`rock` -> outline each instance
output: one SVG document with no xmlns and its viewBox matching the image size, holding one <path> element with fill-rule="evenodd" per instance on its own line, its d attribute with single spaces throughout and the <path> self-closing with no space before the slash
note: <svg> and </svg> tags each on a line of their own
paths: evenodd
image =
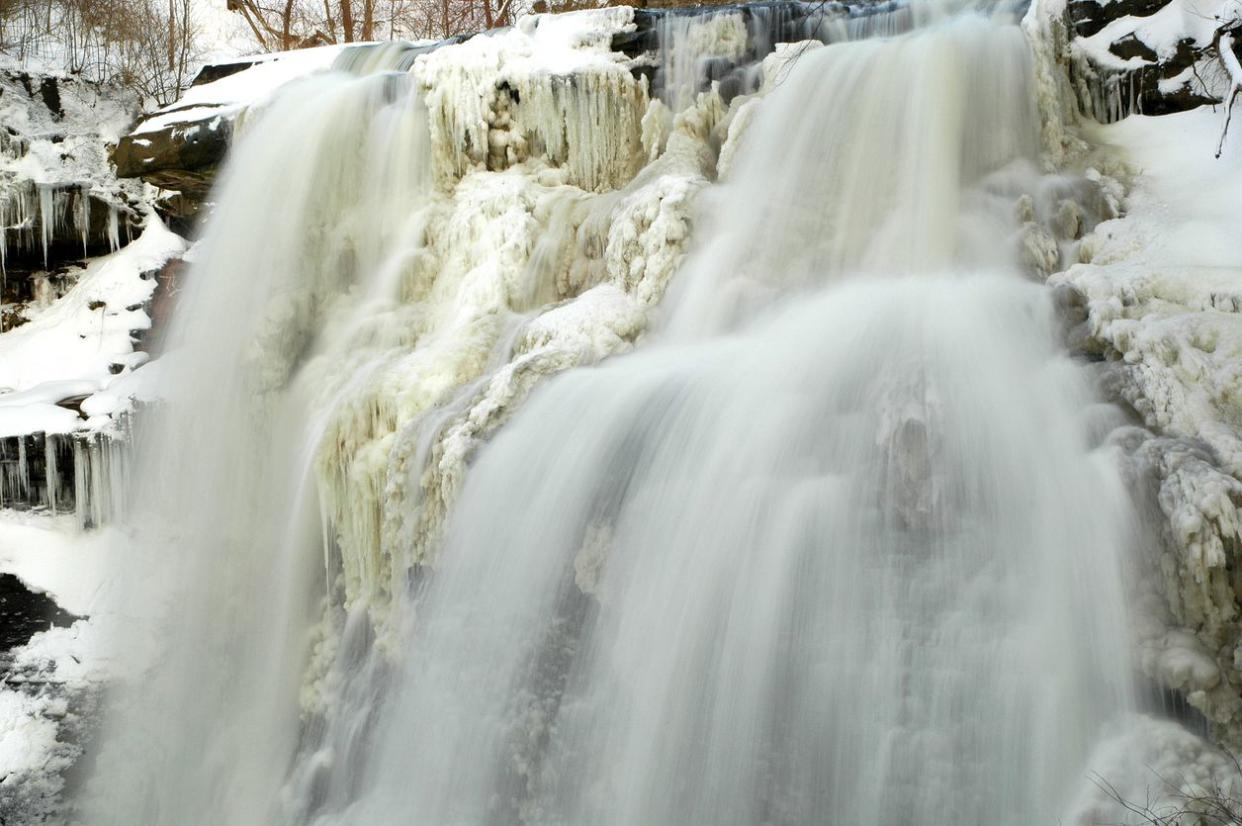
<svg viewBox="0 0 1242 826">
<path fill-rule="evenodd" d="M 243 58 L 220 64 L 211 64 L 203 66 L 190 84 L 191 88 L 213 82 L 233 75 L 250 68 L 260 61 L 260 57 L 247 59 Z"/>
<path fill-rule="evenodd" d="M 1134 113 L 1157 116 L 1220 103 L 1187 78 L 1175 86 L 1169 83 L 1201 60 L 1212 57 L 1209 48 L 1197 47 L 1191 39 L 1180 40 L 1172 57 L 1161 60 L 1151 48 L 1131 35 L 1110 44 L 1109 53 L 1128 59 L 1137 58 L 1147 61 L 1134 68 L 1126 69 L 1100 65 L 1089 53 L 1078 51 L 1071 62 L 1069 74 L 1083 111 L 1103 123 L 1113 122 Z"/>
<path fill-rule="evenodd" d="M 233 128 L 233 115 L 214 114 L 205 119 L 173 124 L 161 129 L 136 132 L 121 138 L 111 156 L 119 177 L 138 177 L 161 188 L 180 192 L 187 197 L 204 198 L 209 191 L 217 167 L 227 151 Z"/>
<path fill-rule="evenodd" d="M 1157 61 L 1158 57 L 1156 51 L 1139 39 L 1135 34 L 1131 33 L 1112 43 L 1109 47 L 1109 51 L 1121 58 L 1126 60 L 1137 58 L 1152 62 Z"/>
</svg>

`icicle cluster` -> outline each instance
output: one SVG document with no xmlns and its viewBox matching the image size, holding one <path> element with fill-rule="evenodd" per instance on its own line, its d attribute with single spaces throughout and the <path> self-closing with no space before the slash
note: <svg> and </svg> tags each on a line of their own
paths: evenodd
<svg viewBox="0 0 1242 826">
<path fill-rule="evenodd" d="M 619 7 L 591 17 L 594 27 L 576 33 L 576 43 L 565 43 L 564 21 L 553 17 L 528 17 L 510 32 L 477 39 L 418 58 L 415 71 L 425 91 L 437 169 L 451 181 L 476 168 L 500 171 L 530 158 L 540 159 L 568 170 L 567 183 L 595 192 L 623 186 L 641 166 L 641 119 L 647 103 L 647 89 L 609 49 L 612 35 L 628 26 L 632 8 Z"/>
</svg>

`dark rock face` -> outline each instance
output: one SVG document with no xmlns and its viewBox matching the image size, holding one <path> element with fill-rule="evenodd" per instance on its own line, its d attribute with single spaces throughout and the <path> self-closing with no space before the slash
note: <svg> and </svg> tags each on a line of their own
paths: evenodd
<svg viewBox="0 0 1242 826">
<path fill-rule="evenodd" d="M 1132 34 L 1129 34 L 1112 43 L 1109 48 L 1112 53 L 1123 59 L 1137 58 L 1153 62 L 1159 58 L 1156 51 Z"/>
<path fill-rule="evenodd" d="M 241 59 L 227 63 L 207 65 L 203 67 L 191 82 L 191 86 L 198 86 L 231 76 L 252 67 L 260 59 Z"/>
<path fill-rule="evenodd" d="M 148 330 L 135 332 L 136 348 L 156 356 L 163 352 L 166 336 L 176 305 L 177 299 L 190 268 L 186 262 L 178 257 L 170 260 L 158 270 L 143 274 L 143 278 L 148 278 L 155 281 L 156 285 L 147 310 L 152 321 Z"/>
<path fill-rule="evenodd" d="M 40 83 L 40 97 L 49 110 L 59 117 L 63 117 L 64 113 L 60 97 L 59 84 L 58 79 L 51 77 L 44 77 Z"/>
</svg>

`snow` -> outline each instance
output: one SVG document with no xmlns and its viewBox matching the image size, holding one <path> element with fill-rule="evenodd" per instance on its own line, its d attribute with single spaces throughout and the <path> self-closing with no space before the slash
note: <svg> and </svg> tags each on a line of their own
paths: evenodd
<svg viewBox="0 0 1242 826">
<path fill-rule="evenodd" d="M 1234 796 L 1242 781 L 1236 765 L 1228 756 L 1176 722 L 1143 715 L 1133 715 L 1113 727 L 1112 732 L 1094 749 L 1086 775 L 1098 782 L 1087 784 L 1063 822 L 1076 826 L 1095 826 L 1102 823 L 1148 823 L 1146 819 L 1136 820 L 1117 803 L 1109 789 L 1131 804 L 1148 806 L 1162 817 L 1160 823 L 1208 822 L 1212 820 L 1188 821 L 1180 814 L 1186 806 L 1186 795 L 1218 790 L 1227 797 Z"/>
<path fill-rule="evenodd" d="M 1242 330 L 1237 313 L 1242 309 L 1242 246 L 1237 243 L 1235 217 L 1242 208 L 1242 140 L 1233 135 L 1220 161 L 1212 157 L 1218 124 L 1209 109 L 1154 118 L 1137 116 L 1098 130 L 1098 140 L 1118 147 L 1140 173 L 1128 198 L 1128 215 L 1100 225 L 1084 245 L 1087 262 L 1071 268 L 1061 279 L 1080 288 L 1088 296 L 1092 335 L 1108 343 L 1144 374 L 1148 422 L 1176 435 L 1203 438 L 1218 451 L 1230 473 L 1242 473 L 1242 442 L 1227 424 L 1238 413 L 1231 398 L 1242 380 L 1236 359 L 1242 356 Z"/>
<path fill-rule="evenodd" d="M 137 101 L 134 95 L 118 88 L 94 86 L 71 78 L 58 78 L 57 84 L 63 113 L 58 116 L 40 103 L 34 106 L 22 87 L 14 84 L 0 95 L 0 122 L 28 144 L 28 159 L 11 155 L 0 155 L 0 170 L 19 171 L 15 163 L 22 162 L 39 171 L 37 182 L 94 181 L 109 171 L 103 144 L 117 140 L 128 129 L 137 110 Z"/>
<path fill-rule="evenodd" d="M 332 45 L 273 54 L 239 60 L 253 61 L 253 65 L 239 72 L 211 82 L 191 87 L 180 99 L 142 122 L 133 134 L 151 133 L 176 125 L 202 121 L 217 117 L 231 119 L 248 107 L 266 103 L 281 86 L 293 80 L 315 72 L 329 70 L 345 46 Z"/>
<path fill-rule="evenodd" d="M 196 4 L 194 11 L 199 25 L 199 43 L 202 53 L 198 61 L 205 64 L 218 64 L 237 59 L 241 55 L 254 50 L 252 35 L 240 14 L 228 10 L 227 4 L 216 0 Z"/>
<path fill-rule="evenodd" d="M 1219 41 L 1219 47 L 1221 59 L 1227 70 L 1231 81 L 1231 85 L 1235 88 L 1242 86 L 1242 67 L 1234 51 L 1234 42 L 1232 34 L 1224 34 Z"/>
<path fill-rule="evenodd" d="M 7 437 L 39 432 L 58 434 L 70 433 L 79 428 L 82 420 L 73 411 L 48 403 L 33 403 L 28 405 L 6 409 L 0 409 L 0 437 Z"/>
<path fill-rule="evenodd" d="M 116 673 L 98 638 L 106 622 L 82 619 L 67 627 L 54 627 L 35 634 L 26 645 L 11 651 L 0 684 L 0 810 L 4 816 L 23 817 L 49 813 L 56 808 L 64 783 L 61 776 L 82 753 L 73 733 L 80 733 L 100 685 Z M 30 590 L 50 595 L 60 607 L 84 617 L 116 599 L 107 595 L 116 582 L 113 553 L 124 547 L 122 534 L 115 527 L 88 533 L 77 532 L 74 518 L 0 510 L 0 571 L 15 574 Z"/>
<path fill-rule="evenodd" d="M 76 285 L 65 295 L 44 309 L 28 309 L 29 322 L 0 335 L 0 436 L 42 431 L 62 433 L 81 428 L 84 423 L 75 412 L 56 406 L 62 400 L 94 393 L 122 380 L 111 374 L 110 366 L 135 358 L 131 332 L 148 328 L 151 321 L 141 306 L 151 298 L 156 282 L 141 275 L 156 269 L 186 249 L 186 242 L 163 226 L 157 217 L 151 216 L 141 236 L 118 252 L 90 262 Z"/>
<path fill-rule="evenodd" d="M 56 759 L 58 724 L 47 713 L 52 710 L 45 698 L 0 688 L 0 791 L 14 778 L 20 779 L 31 773 L 42 773 L 67 768 L 68 763 Z"/>
<path fill-rule="evenodd" d="M 104 604 L 111 554 L 122 542 L 123 535 L 119 528 L 112 527 L 79 533 L 74 516 L 58 516 L 0 509 L 0 571 L 16 575 L 31 590 L 50 595 L 62 609 L 79 616 L 91 616 Z"/>
<path fill-rule="evenodd" d="M 233 118 L 245 107 L 239 105 L 223 105 L 219 106 L 201 106 L 160 113 L 145 120 L 131 134 L 148 134 L 176 126 L 197 125 L 204 120 L 206 128 L 213 129 L 218 128 L 222 118 Z M 150 145 L 150 141 L 144 141 L 142 145 Z"/>
<path fill-rule="evenodd" d="M 1155 51 L 1159 60 L 1170 59 L 1176 51 L 1181 40 L 1188 38 L 1198 47 L 1208 46 L 1220 21 L 1218 17 L 1231 0 L 1171 0 L 1166 5 L 1148 17 L 1123 16 L 1114 20 L 1094 35 L 1076 40 L 1076 46 L 1086 52 L 1101 65 L 1119 68 L 1134 68 L 1149 62 L 1137 57 L 1124 61 L 1108 50 L 1109 45 L 1124 37 L 1133 35 Z"/>
</svg>

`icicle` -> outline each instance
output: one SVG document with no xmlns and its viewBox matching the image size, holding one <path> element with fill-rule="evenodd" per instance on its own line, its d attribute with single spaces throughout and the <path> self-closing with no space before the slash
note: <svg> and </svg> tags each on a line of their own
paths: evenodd
<svg viewBox="0 0 1242 826">
<path fill-rule="evenodd" d="M 84 439 L 73 439 L 74 473 L 74 485 L 76 509 L 79 529 L 85 530 L 91 526 L 91 516 L 90 512 L 93 501 L 89 494 L 90 470 L 89 447 Z"/>
<path fill-rule="evenodd" d="M 79 208 L 75 216 L 79 224 L 78 228 L 81 240 L 84 259 L 88 254 L 88 247 L 90 220 L 90 209 L 89 186 L 81 185 L 79 192 Z"/>
<path fill-rule="evenodd" d="M 29 480 L 29 468 L 27 456 L 26 440 L 28 437 L 22 436 L 17 437 L 18 451 L 18 493 L 21 498 L 25 499 L 29 498 L 30 485 Z"/>
<path fill-rule="evenodd" d="M 109 203 L 108 228 L 108 237 L 110 252 L 115 252 L 120 248 L 119 229 L 119 219 L 117 205 Z"/>
<path fill-rule="evenodd" d="M 6 285 L 7 271 L 7 239 L 9 228 L 9 202 L 6 198 L 0 201 L 0 304 L 3 300 L 3 290 Z"/>
<path fill-rule="evenodd" d="M 13 460 L 8 458 L 6 448 L 7 440 L 0 440 L 0 509 L 5 507 L 6 499 L 12 499 L 11 492 L 15 485 Z"/>
<path fill-rule="evenodd" d="M 50 434 L 45 434 L 44 441 L 47 505 L 52 515 L 56 515 L 58 511 L 58 494 L 59 480 L 56 438 Z"/>
<path fill-rule="evenodd" d="M 54 193 L 50 185 L 39 183 L 37 185 L 39 200 L 39 218 L 41 234 L 44 266 L 47 267 L 49 263 L 49 246 L 53 236 L 55 224 Z"/>
</svg>

